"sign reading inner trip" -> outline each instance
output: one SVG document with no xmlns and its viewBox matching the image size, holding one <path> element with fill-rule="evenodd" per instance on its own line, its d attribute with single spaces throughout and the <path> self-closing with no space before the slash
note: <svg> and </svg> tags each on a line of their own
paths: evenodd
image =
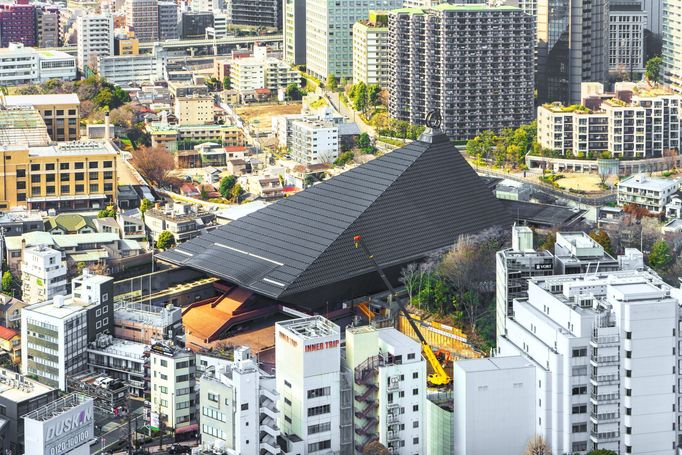
<svg viewBox="0 0 682 455">
<path fill-rule="evenodd" d="M 333 348 L 339 346 L 339 340 L 333 340 L 331 341 L 322 342 L 308 345 L 305 346 L 305 352 L 309 352 Z"/>
</svg>

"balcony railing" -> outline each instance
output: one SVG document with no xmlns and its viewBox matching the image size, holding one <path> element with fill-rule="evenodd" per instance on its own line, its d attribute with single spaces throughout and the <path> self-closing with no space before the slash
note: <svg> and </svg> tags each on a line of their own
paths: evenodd
<svg viewBox="0 0 682 455">
<path fill-rule="evenodd" d="M 618 419 L 620 418 L 620 413 L 618 412 L 604 413 L 599 413 L 599 414 L 592 412 L 591 414 L 591 418 L 596 421 L 602 423 L 619 420 Z"/>
<path fill-rule="evenodd" d="M 619 399 L 619 394 L 620 393 L 616 392 L 615 393 L 599 394 L 591 394 L 591 397 L 594 401 L 602 403 L 607 402 L 617 402 Z"/>
</svg>

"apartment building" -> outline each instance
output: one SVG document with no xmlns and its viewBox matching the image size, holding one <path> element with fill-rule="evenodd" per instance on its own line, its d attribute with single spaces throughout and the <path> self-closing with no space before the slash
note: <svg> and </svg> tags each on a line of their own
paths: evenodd
<svg viewBox="0 0 682 455">
<path fill-rule="evenodd" d="M 159 17 L 158 30 L 159 33 L 158 40 L 163 41 L 170 39 L 179 39 L 178 18 L 178 5 L 172 1 L 158 1 L 158 19 Z"/>
<path fill-rule="evenodd" d="M 293 160 L 305 165 L 325 163 L 331 163 L 338 157 L 340 144 L 339 141 L 339 130 L 338 126 L 330 122 L 315 120 L 297 120 L 292 123 L 291 128 L 291 144 L 290 153 Z"/>
<path fill-rule="evenodd" d="M 114 52 L 116 56 L 123 55 L 139 55 L 139 39 L 126 35 L 119 35 L 115 37 L 114 44 Z"/>
<path fill-rule="evenodd" d="M 90 343 L 86 353 L 87 357 L 88 368 L 91 372 L 105 375 L 110 378 L 121 381 L 127 388 L 130 396 L 145 398 L 145 392 L 150 391 L 149 352 L 149 344 L 115 338 L 111 335 L 101 335 L 94 342 Z M 117 401 L 116 397 L 112 397 L 113 405 Z"/>
<path fill-rule="evenodd" d="M 31 209 L 81 210 L 91 208 L 100 208 L 116 200 L 116 152 L 108 144 L 91 142 L 72 142 L 46 146 L 33 146 L 9 145 L 1 147 L 0 179 L 3 183 L 0 192 L 0 207 L 27 206 Z"/>
<path fill-rule="evenodd" d="M 281 433 L 277 425 L 278 414 L 277 403 L 279 396 L 276 390 L 275 376 L 260 369 L 257 360 L 252 357 L 247 347 L 237 347 L 226 352 L 225 359 L 212 359 L 217 365 L 203 373 L 199 382 L 199 407 L 201 411 L 201 439 L 203 449 L 245 454 L 252 453 L 279 455 L 282 451 L 278 442 Z M 211 353 L 199 356 L 204 361 Z M 220 356 L 217 350 L 213 355 Z"/>
<path fill-rule="evenodd" d="M 19 43 L 11 43 L 8 47 L 0 49 L 0 85 L 7 86 L 42 83 L 50 79 L 76 80 L 76 59 L 72 56 L 60 51 L 50 51 L 31 48 Z"/>
<path fill-rule="evenodd" d="M 356 22 L 353 26 L 353 83 L 377 84 L 381 87 L 385 88 L 389 87 L 391 68 L 390 61 L 388 27 L 388 13 L 370 11 L 369 19 Z"/>
<path fill-rule="evenodd" d="M 353 387 L 354 442 L 353 446 L 357 453 L 362 453 L 364 446 L 376 438 L 394 454 L 413 454 L 424 453 L 426 445 L 425 436 L 425 415 L 427 378 L 426 363 L 421 354 L 421 345 L 392 327 L 380 329 L 368 326 L 346 328 L 346 337 L 345 366 L 353 371 L 354 380 Z"/>
<path fill-rule="evenodd" d="M 80 101 L 76 93 L 68 94 L 26 95 L 22 95 L 8 96 L 0 95 L 0 104 L 9 107 L 31 107 L 39 112 L 45 123 L 49 135 L 52 140 L 59 142 L 76 141 L 80 139 Z"/>
<path fill-rule="evenodd" d="M 276 379 L 279 398 L 277 405 L 279 412 L 277 424 L 283 433 L 298 435 L 305 443 L 303 455 L 314 453 L 325 454 L 339 453 L 341 446 L 342 424 L 350 423 L 341 421 L 341 366 L 340 327 L 319 315 L 276 323 L 275 331 L 276 357 Z"/>
<path fill-rule="evenodd" d="M 583 98 L 583 105 L 566 106 L 560 103 L 546 104 L 538 107 L 537 123 L 538 141 L 542 147 L 562 153 L 567 156 L 576 155 L 598 157 L 605 151 L 610 153 L 612 157 L 625 158 L 659 157 L 669 149 L 677 149 L 680 145 L 680 122 L 679 118 L 682 96 L 661 88 L 649 88 L 642 84 L 626 83 L 617 83 L 615 93 L 604 93 L 602 84 L 590 83 L 598 89 Z"/>
<path fill-rule="evenodd" d="M 26 46 L 35 46 L 38 44 L 36 38 L 36 6 L 23 1 L 17 1 L 13 3 L 6 3 L 0 4 L 0 47 L 4 48 L 8 47 L 11 43 L 20 43 Z"/>
<path fill-rule="evenodd" d="M 206 230 L 206 228 L 215 222 L 215 214 L 211 212 L 207 212 L 201 209 L 193 207 L 189 204 L 176 203 L 171 206 L 166 206 L 159 209 L 150 209 L 145 212 L 145 223 L 150 232 L 151 237 L 156 241 L 163 230 L 171 232 L 174 236 L 176 243 L 179 243 L 195 237 Z"/>
<path fill-rule="evenodd" d="M 84 15 L 78 17 L 76 21 L 77 27 L 77 47 L 78 51 L 77 56 L 78 67 L 82 72 L 88 67 L 93 70 L 97 68 L 97 58 L 114 55 L 114 28 L 113 17 L 109 15 Z"/>
<path fill-rule="evenodd" d="M 231 0 L 226 2 L 226 11 L 231 24 L 238 25 L 256 27 L 270 27 L 279 29 L 282 27 L 281 8 L 279 0 Z"/>
<path fill-rule="evenodd" d="M 556 233 L 556 240 L 553 253 L 554 257 L 554 274 L 580 274 L 592 272 L 596 270 L 603 271 L 615 271 L 620 269 L 620 262 L 607 253 L 604 248 L 587 234 L 581 231 L 575 232 L 568 232 L 565 231 Z"/>
<path fill-rule="evenodd" d="M 50 47 L 59 47 L 61 41 L 59 31 L 59 10 L 55 7 L 50 8 L 46 7 L 36 7 L 36 46 L 41 48 Z"/>
<path fill-rule="evenodd" d="M 680 186 L 680 182 L 676 179 L 670 179 L 650 177 L 642 174 L 638 174 L 624 179 L 618 182 L 618 204 L 621 206 L 629 204 L 633 204 L 644 208 L 654 213 L 663 214 L 666 212 L 666 206 L 676 194 Z"/>
<path fill-rule="evenodd" d="M 451 139 L 464 140 L 472 138 L 484 130 L 497 130 L 507 127 L 517 127 L 533 120 L 534 88 L 534 19 L 515 7 L 490 7 L 478 4 L 466 5 L 441 4 L 430 9 L 405 9 L 392 11 L 389 16 L 389 27 L 391 68 L 389 108 L 390 117 L 416 124 L 422 124 L 428 111 L 438 110 L 442 118 L 441 128 Z"/>
<path fill-rule="evenodd" d="M 179 125 L 202 125 L 214 123 L 214 100 L 213 95 L 194 95 L 185 97 L 176 97 L 174 109 Z"/>
<path fill-rule="evenodd" d="M 617 76 L 625 75 L 630 80 L 639 80 L 644 73 L 644 31 L 647 27 L 647 12 L 643 10 L 641 2 L 636 0 L 623 3 L 615 3 L 609 4 L 609 60 L 608 64 L 609 74 Z"/>
<path fill-rule="evenodd" d="M 288 64 L 305 65 L 306 61 L 306 0 L 285 0 L 283 3 L 283 29 L 284 51 L 284 59 Z"/>
<path fill-rule="evenodd" d="M 130 54 L 114 55 L 97 58 L 97 67 L 99 75 L 112 84 L 125 85 L 132 82 L 137 84 L 152 83 L 160 80 L 164 80 L 167 60 L 167 52 L 159 45 L 154 45 L 150 54 Z"/>
<path fill-rule="evenodd" d="M 67 268 L 61 252 L 45 246 L 27 247 L 23 252 L 23 258 L 21 266 L 22 296 L 23 301 L 29 305 L 50 300 L 56 295 L 62 295 L 66 294 L 67 277 Z"/>
<path fill-rule="evenodd" d="M 649 3 L 657 9 L 662 8 L 661 34 L 662 42 L 662 79 L 671 89 L 678 93 L 682 93 L 682 44 L 679 37 L 682 36 L 682 3 L 675 1 L 663 1 L 662 5 L 651 2 Z M 645 8 L 649 13 L 651 18 L 652 10 Z"/>
<path fill-rule="evenodd" d="M 126 26 L 128 31 L 134 33 L 134 35 L 141 43 L 157 41 L 159 38 L 159 11 L 158 0 L 125 0 L 125 12 Z M 164 13 L 168 13 L 167 9 L 163 8 Z"/>
<path fill-rule="evenodd" d="M 195 355 L 192 351 L 179 348 L 173 345 L 170 340 L 152 345 L 150 353 L 151 393 L 151 426 L 173 430 L 175 435 L 198 430 L 198 417 L 196 413 L 196 377 Z"/>
<path fill-rule="evenodd" d="M 113 278 L 104 276 L 92 275 L 86 269 L 81 276 L 72 280 L 72 294 L 68 296 L 56 295 L 53 299 L 24 308 L 21 313 L 22 363 L 22 373 L 36 376 L 40 382 L 65 391 L 67 376 L 81 371 L 87 368 L 87 358 L 86 351 L 89 342 L 95 341 L 98 334 L 113 333 Z"/>
<path fill-rule="evenodd" d="M 596 448 L 623 453 L 653 452 L 672 455 L 677 452 L 678 426 L 679 372 L 676 367 L 679 360 L 680 290 L 669 288 L 654 272 L 642 271 L 599 272 L 589 275 L 568 275 L 532 278 L 529 283 L 528 299 L 514 301 L 514 317 L 507 320 L 507 334 L 499 338 L 498 356 L 522 356 L 533 361 L 537 368 L 535 396 L 526 406 L 536 408 L 537 417 L 534 421 L 535 433 L 542 435 L 554 453 L 585 453 Z"/>
<path fill-rule="evenodd" d="M 300 85 L 301 79 L 300 73 L 292 68 L 288 64 L 281 60 L 273 57 L 268 57 L 266 53 L 268 51 L 263 47 L 256 47 L 253 57 L 241 58 L 233 59 L 230 65 L 229 73 L 231 81 L 232 89 L 239 91 L 250 91 L 262 88 L 266 88 L 273 91 L 286 87 L 292 83 Z"/>
<path fill-rule="evenodd" d="M 533 246 L 533 231 L 528 227 L 514 225 L 512 229 L 512 248 L 498 251 L 496 255 L 496 327 L 498 335 L 505 333 L 505 322 L 507 316 L 513 315 L 513 300 L 525 297 L 528 285 L 528 279 L 535 276 L 553 275 L 554 261 L 552 253 L 548 251 L 536 251 Z"/>
<path fill-rule="evenodd" d="M 306 54 L 305 58 L 307 71 L 323 81 L 331 73 L 337 78 L 345 78 L 349 79 L 353 77 L 353 46 L 352 27 L 357 21 L 367 19 L 370 10 L 389 10 L 402 7 L 402 0 L 341 0 L 337 2 L 329 2 L 325 0 L 307 0 L 304 5 L 306 21 L 305 38 Z M 289 36 L 296 36 L 298 32 L 290 30 Z M 296 12 L 295 1 L 293 7 Z"/>
</svg>

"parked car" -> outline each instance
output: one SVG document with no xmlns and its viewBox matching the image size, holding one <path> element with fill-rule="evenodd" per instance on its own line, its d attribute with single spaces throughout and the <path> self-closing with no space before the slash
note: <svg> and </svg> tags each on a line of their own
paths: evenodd
<svg viewBox="0 0 682 455">
<path fill-rule="evenodd" d="M 168 446 L 167 452 L 169 455 L 184 454 L 190 454 L 191 452 L 191 448 L 180 444 L 174 444 L 169 447 Z"/>
</svg>

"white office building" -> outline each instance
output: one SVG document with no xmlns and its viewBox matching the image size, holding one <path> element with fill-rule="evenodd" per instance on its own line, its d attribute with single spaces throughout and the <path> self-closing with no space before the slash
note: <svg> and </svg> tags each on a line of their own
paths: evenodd
<svg viewBox="0 0 682 455">
<path fill-rule="evenodd" d="M 290 65 L 279 59 L 265 55 L 265 49 L 257 47 L 254 57 L 242 58 L 235 59 L 231 62 L 230 69 L 230 74 L 232 89 L 239 91 L 250 91 L 262 88 L 266 88 L 272 91 L 276 91 L 281 88 L 284 88 L 293 83 L 299 85 L 301 81 L 301 77 L 299 72 L 291 68 Z"/>
<path fill-rule="evenodd" d="M 509 357 L 485 358 L 455 361 L 453 370 L 454 394 L 454 427 L 455 455 L 523 454 L 528 442 L 536 433 L 536 423 L 539 411 L 535 405 L 538 385 L 536 377 L 538 369 L 532 361 L 522 356 Z M 490 429 L 494 429 L 494 435 L 490 434 Z"/>
<path fill-rule="evenodd" d="M 675 0 L 661 0 L 663 12 L 662 17 L 661 35 L 662 39 L 662 57 L 663 61 L 662 70 L 662 77 L 665 83 L 678 93 L 682 92 L 682 2 Z M 647 1 L 647 3 L 657 7 L 655 0 Z"/>
<path fill-rule="evenodd" d="M 680 182 L 676 179 L 672 179 L 649 177 L 643 174 L 638 174 L 622 180 L 618 183 L 618 204 L 622 206 L 629 204 L 634 204 L 644 208 L 654 213 L 665 213 L 667 205 L 680 187 Z"/>
<path fill-rule="evenodd" d="M 21 264 L 22 300 L 28 304 L 40 303 L 52 299 L 55 295 L 66 294 L 67 274 L 67 268 L 61 252 L 50 248 L 46 246 L 37 246 L 35 247 L 25 248 L 23 252 L 23 259 Z"/>
<path fill-rule="evenodd" d="M 175 435 L 198 430 L 196 411 L 196 377 L 195 355 L 192 351 L 179 348 L 173 345 L 172 341 L 164 341 L 152 345 L 150 353 L 151 397 L 151 426 L 157 428 L 172 429 Z"/>
<path fill-rule="evenodd" d="M 528 299 L 514 301 L 514 316 L 507 319 L 507 333 L 498 339 L 498 356 L 524 356 L 537 366 L 536 398 L 526 406 L 536 408 L 535 433 L 543 436 L 554 453 L 585 453 L 596 448 L 612 450 L 618 453 L 638 453 L 677 454 L 679 432 L 679 354 L 681 312 L 680 303 L 681 290 L 669 288 L 654 272 L 629 270 L 593 273 L 588 275 L 566 275 L 534 278 L 529 281 Z M 500 401 L 500 409 L 507 404 Z"/>
<path fill-rule="evenodd" d="M 97 66 L 99 75 L 111 83 L 119 85 L 126 85 L 132 82 L 140 84 L 145 83 L 154 82 L 165 79 L 167 55 L 160 45 L 155 45 L 151 54 L 127 55 L 111 55 L 97 58 Z"/>
<path fill-rule="evenodd" d="M 340 327 L 321 316 L 313 316 L 276 323 L 275 337 L 276 349 L 276 379 L 279 398 L 277 406 L 279 410 L 278 425 L 283 433 L 298 435 L 305 443 L 303 454 L 331 454 L 340 452 L 341 443 L 341 408 L 341 366 Z"/>
<path fill-rule="evenodd" d="M 86 15 L 77 17 L 77 56 L 78 68 L 82 70 L 87 66 L 94 70 L 97 66 L 97 58 L 114 55 L 114 30 L 113 17 L 109 15 Z"/>
<path fill-rule="evenodd" d="M 367 18 L 370 10 L 388 10 L 402 7 L 402 0 L 343 0 L 332 2 L 325 0 L 308 0 L 305 4 L 306 14 L 306 54 L 305 58 L 307 71 L 320 79 L 325 80 L 328 75 L 332 74 L 337 78 L 352 78 L 353 47 L 352 26 L 358 21 Z"/>
<path fill-rule="evenodd" d="M 392 327 L 379 329 L 369 326 L 360 326 L 346 329 L 346 347 L 345 366 L 353 372 L 354 420 L 354 447 L 357 453 L 362 453 L 363 448 L 371 441 L 377 439 L 394 454 L 422 454 L 426 446 L 425 435 L 426 396 L 427 378 L 426 363 L 421 354 L 421 345 Z"/>
<path fill-rule="evenodd" d="M 256 453 L 277 455 L 282 452 L 277 440 L 281 433 L 276 423 L 279 415 L 277 408 L 278 397 L 274 375 L 268 374 L 259 368 L 257 360 L 252 357 L 247 346 L 231 349 L 224 359 L 209 359 L 210 354 L 206 355 L 198 354 L 197 360 L 209 361 L 214 365 L 204 372 L 199 382 L 200 396 L 199 400 L 201 427 L 201 441 L 204 449 L 239 454 Z"/>
<path fill-rule="evenodd" d="M 298 120 L 291 123 L 291 155 L 292 159 L 302 164 L 307 165 L 323 163 L 331 163 L 338 157 L 339 151 L 339 130 L 338 126 L 330 122 L 315 120 Z"/>
<path fill-rule="evenodd" d="M 114 320 L 113 315 L 113 278 L 89 274 L 86 269 L 82 275 L 72 281 L 72 294 L 68 296 L 56 295 L 53 299 L 24 308 L 21 313 L 22 373 L 34 376 L 41 382 L 65 391 L 67 376 L 87 369 L 87 353 L 88 343 L 94 341 L 98 334 L 113 333 Z"/>
<path fill-rule="evenodd" d="M 26 47 L 20 43 L 10 43 L 9 47 L 0 49 L 0 85 L 7 86 L 42 83 L 50 79 L 75 80 L 76 76 L 76 59 L 67 53 L 59 51 L 50 51 Z"/>
</svg>

